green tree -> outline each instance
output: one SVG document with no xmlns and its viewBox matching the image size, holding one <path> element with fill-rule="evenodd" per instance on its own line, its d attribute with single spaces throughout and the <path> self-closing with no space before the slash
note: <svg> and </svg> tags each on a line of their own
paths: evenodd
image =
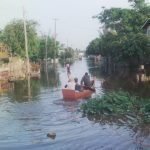
<svg viewBox="0 0 150 150">
<path fill-rule="evenodd" d="M 99 38 L 95 38 L 97 39 L 92 40 L 89 44 L 86 49 L 86 53 L 89 54 L 94 54 L 95 55 L 101 53 L 100 51 L 101 49 L 101 39 Z"/>
<path fill-rule="evenodd" d="M 74 50 L 70 47 L 67 48 L 66 49 L 65 47 L 64 52 L 61 53 L 60 56 L 61 59 L 68 59 L 69 58 L 70 59 L 74 57 Z"/>
<path fill-rule="evenodd" d="M 150 58 L 150 53 L 149 48 L 147 44 L 148 42 L 149 44 L 149 40 L 145 34 L 141 33 L 136 34 L 130 33 L 132 34 L 128 34 L 124 39 L 124 41 L 122 41 L 122 58 L 129 62 L 129 64 L 142 64 L 147 62 Z"/>
<path fill-rule="evenodd" d="M 58 52 L 61 47 L 60 43 L 57 41 L 56 42 L 56 48 L 55 45 L 55 39 L 49 36 L 46 37 L 46 35 L 44 35 L 40 37 L 39 53 L 39 58 L 42 59 L 46 58 L 46 47 L 47 49 L 47 58 L 55 58 L 53 57 L 57 58 L 58 56 Z M 46 41 L 47 39 L 47 43 L 46 45 Z"/>
<path fill-rule="evenodd" d="M 147 18 L 149 18 L 150 12 L 150 6 L 146 5 L 143 0 L 133 0 L 132 3 L 134 5 L 133 9 L 126 9 L 116 8 L 106 9 L 104 8 L 102 12 L 98 15 L 96 16 L 97 17 L 104 28 L 104 32 L 102 37 L 101 35 L 101 41 L 102 49 L 99 49 L 99 53 L 104 56 L 109 57 L 113 60 L 118 62 L 119 61 L 124 61 L 132 66 L 132 62 L 139 64 L 143 62 L 144 58 L 148 61 L 150 52 L 148 50 L 148 37 L 145 37 L 147 36 L 143 34 L 142 26 Z M 92 41 L 87 48 L 87 52 L 91 51 L 94 55 L 97 49 L 95 45 L 99 45 L 98 44 L 94 44 L 93 41 Z"/>
<path fill-rule="evenodd" d="M 39 39 L 39 53 L 38 58 L 43 60 L 46 56 L 46 37 L 45 36 L 41 36 Z"/>
<path fill-rule="evenodd" d="M 140 9 L 144 7 L 146 7 L 146 5 L 145 0 L 128 0 L 131 4 L 132 2 L 132 6 L 136 9 Z"/>
<path fill-rule="evenodd" d="M 23 20 L 14 20 L 7 24 L 6 26 L 2 32 L 2 36 L 1 40 L 8 45 L 11 49 L 12 54 L 16 54 L 22 56 L 20 57 L 25 57 L 25 44 L 24 29 Z M 33 59 L 37 58 L 38 54 L 38 49 L 39 45 L 37 33 L 36 28 L 37 24 L 36 22 L 32 20 L 27 20 L 29 21 L 26 21 L 27 26 L 27 30 L 28 46 L 29 56 L 32 60 Z"/>
</svg>

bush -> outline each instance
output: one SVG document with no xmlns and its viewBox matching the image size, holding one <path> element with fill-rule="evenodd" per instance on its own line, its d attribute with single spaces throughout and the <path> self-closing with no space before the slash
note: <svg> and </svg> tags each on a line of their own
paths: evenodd
<svg viewBox="0 0 150 150">
<path fill-rule="evenodd" d="M 132 114 L 135 116 L 139 115 L 138 116 L 139 119 L 140 117 L 140 121 L 142 121 L 150 123 L 150 101 L 149 99 L 145 100 L 135 96 L 131 96 L 128 92 L 119 91 L 117 92 L 112 92 L 104 94 L 102 97 L 97 97 L 90 100 L 88 102 L 81 105 L 81 110 L 82 110 L 84 115 L 90 116 L 94 115 L 92 116 L 106 115 L 122 115 Z"/>
</svg>

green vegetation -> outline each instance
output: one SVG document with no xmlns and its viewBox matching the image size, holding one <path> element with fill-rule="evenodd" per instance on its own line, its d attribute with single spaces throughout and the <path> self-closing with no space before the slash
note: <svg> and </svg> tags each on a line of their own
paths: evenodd
<svg viewBox="0 0 150 150">
<path fill-rule="evenodd" d="M 145 33 L 144 29 L 141 28 L 145 22 L 150 16 L 150 5 L 146 4 L 144 0 L 128 0 L 132 5 L 132 9 L 112 8 L 108 9 L 104 8 L 101 13 L 94 17 L 98 19 L 102 25 L 100 32 L 99 38 L 96 38 L 91 41 L 87 47 L 86 52 L 89 55 L 97 55 L 99 54 L 105 57 L 104 61 L 105 65 L 113 68 L 114 66 L 121 65 L 135 66 L 142 64 L 146 64 L 150 63 L 150 46 L 149 48 L 150 39 Z M 89 117 L 98 118 L 102 119 L 104 117 L 117 116 L 123 116 L 130 115 L 134 116 L 137 121 L 142 122 L 150 123 L 150 99 L 143 99 L 139 97 L 133 96 L 126 92 L 118 91 L 120 92 L 113 92 L 105 94 L 101 97 L 97 97 L 89 101 L 81 106 L 83 113 Z"/>
<path fill-rule="evenodd" d="M 150 123 L 150 99 L 144 99 L 134 96 L 132 96 L 128 93 L 126 92 L 120 91 L 118 92 L 111 92 L 106 94 L 101 97 L 97 97 L 90 100 L 88 102 L 81 105 L 81 109 L 83 110 L 83 114 L 89 116 L 97 117 L 101 115 L 108 116 L 112 116 L 114 115 L 119 116 L 123 116 L 132 114 L 132 116 L 135 116 L 138 121 L 141 122 Z"/>
<path fill-rule="evenodd" d="M 11 49 L 9 50 L 13 53 L 11 54 L 16 54 L 22 57 L 25 57 L 25 46 L 24 29 L 23 20 L 14 20 L 9 23 L 9 24 L 5 26 L 4 30 L 2 32 L 2 36 L 0 40 L 7 44 Z M 38 55 L 38 38 L 36 29 L 37 23 L 34 21 L 31 20 L 26 22 L 27 26 L 28 44 L 29 56 L 31 59 L 37 55 Z"/>
<path fill-rule="evenodd" d="M 66 58 L 64 59 L 71 58 L 74 56 L 74 50 L 70 47 L 68 48 L 66 48 L 64 53 L 63 51 L 60 55 L 60 58 L 62 59 Z"/>
<path fill-rule="evenodd" d="M 47 39 L 47 58 L 55 58 L 53 57 L 57 58 L 58 56 L 58 49 L 60 49 L 60 44 L 57 40 L 56 43 L 56 48 L 55 45 L 55 39 L 49 36 L 47 38 L 44 34 L 44 36 L 41 36 L 39 39 L 40 42 L 39 47 L 39 58 L 43 60 L 46 56 L 46 37 Z"/>
<path fill-rule="evenodd" d="M 100 22 L 102 25 L 103 30 L 102 28 L 100 35 L 100 37 L 95 39 L 91 41 L 86 50 L 87 54 L 100 54 L 105 57 L 107 58 L 111 58 L 111 61 L 116 62 L 122 62 L 126 64 L 133 65 L 137 65 L 145 63 L 149 63 L 150 58 L 149 43 L 150 38 L 147 37 L 142 28 L 143 25 L 150 15 L 150 6 L 145 3 L 144 0 L 130 0 L 130 3 L 132 3 L 132 9 L 128 9 L 116 8 L 107 9 L 103 8 L 103 10 L 99 15 L 95 16 Z"/>
<path fill-rule="evenodd" d="M 65 48 L 63 52 L 60 53 L 60 62 L 63 63 L 72 63 L 73 60 L 71 59 L 74 58 L 74 50 L 70 47 L 67 48 Z"/>
<path fill-rule="evenodd" d="M 27 32 L 28 44 L 28 48 L 29 56 L 30 60 L 35 61 L 39 59 L 44 60 L 42 59 L 46 58 L 46 48 L 47 50 L 47 58 L 58 58 L 59 56 L 59 51 L 60 49 L 64 49 L 63 44 L 60 44 L 57 40 L 55 43 L 55 39 L 51 36 L 44 35 L 40 36 L 39 37 L 37 29 L 38 23 L 35 21 L 31 20 L 27 20 L 26 23 Z M 10 47 L 10 53 L 12 53 L 12 55 L 17 55 L 23 58 L 25 58 L 26 57 L 25 52 L 25 43 L 24 28 L 24 24 L 23 20 L 12 20 L 11 22 L 7 24 L 3 30 L 0 30 L 0 42 L 2 42 L 6 44 Z M 68 52 L 66 52 L 66 57 L 73 57 L 73 53 L 70 53 L 70 51 Z M 70 47 L 71 51 L 75 51 L 71 48 Z M 46 42 L 46 38 L 47 40 L 47 45 Z"/>
</svg>

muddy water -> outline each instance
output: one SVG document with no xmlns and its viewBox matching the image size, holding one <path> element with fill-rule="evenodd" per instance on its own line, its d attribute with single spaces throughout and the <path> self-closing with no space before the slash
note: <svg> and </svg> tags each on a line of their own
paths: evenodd
<svg viewBox="0 0 150 150">
<path fill-rule="evenodd" d="M 143 150 L 150 149 L 150 143 L 149 145 L 150 138 L 149 129 L 146 125 L 130 127 L 127 123 L 120 119 L 119 121 L 107 118 L 102 118 L 100 122 L 94 121 L 82 116 L 81 112 L 79 110 L 81 104 L 88 100 L 66 101 L 62 99 L 61 89 L 65 84 L 67 80 L 66 68 L 60 65 L 58 65 L 54 70 L 50 65 L 47 71 L 43 71 L 40 80 L 36 79 L 31 79 L 29 87 L 27 81 L 20 81 L 15 83 L 11 83 L 8 90 L 5 90 L 5 93 L 1 94 L 0 101 L 0 150 L 70 150 Z M 100 74 L 97 66 L 90 65 L 86 59 L 81 60 L 83 61 L 76 61 L 71 67 L 71 71 L 73 75 L 78 77 L 80 81 L 83 74 L 87 71 L 92 75 L 96 76 L 96 93 L 91 96 L 101 95 L 107 90 L 102 87 L 102 83 L 104 79 Z M 47 138 L 47 133 L 52 132 L 56 133 L 55 139 Z M 31 97 L 27 97 L 29 93 L 31 93 Z"/>
</svg>

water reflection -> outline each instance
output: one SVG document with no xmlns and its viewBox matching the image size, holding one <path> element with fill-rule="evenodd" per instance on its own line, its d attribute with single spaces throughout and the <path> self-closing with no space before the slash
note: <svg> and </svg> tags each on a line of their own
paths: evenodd
<svg viewBox="0 0 150 150">
<path fill-rule="evenodd" d="M 10 88 L 8 89 L 7 90 L 9 96 L 13 101 L 24 102 L 30 100 L 38 100 L 38 96 L 40 92 L 42 87 L 47 88 L 54 88 L 59 86 L 60 84 L 59 74 L 57 70 L 57 68 L 49 68 L 44 71 L 41 72 L 41 78 L 32 78 L 29 76 L 24 80 L 17 81 L 10 83 L 9 82 L 7 87 L 12 87 L 10 91 Z M 3 91 L 6 90 L 5 88 Z"/>
<path fill-rule="evenodd" d="M 115 90 L 119 90 L 121 89 L 127 91 L 132 94 L 139 95 L 137 96 L 145 97 L 149 98 L 150 96 L 150 80 L 149 82 L 150 76 L 150 67 L 146 66 L 145 69 L 145 73 L 143 76 L 142 81 L 144 82 L 139 82 L 137 79 L 137 70 L 134 68 L 123 67 L 121 68 L 116 69 L 116 72 L 112 72 L 111 74 L 108 74 L 108 72 L 106 72 L 102 63 L 103 62 L 95 63 L 95 61 L 91 59 L 90 58 L 87 62 L 89 67 L 89 71 L 92 76 L 97 76 L 95 77 L 102 81 L 101 82 L 100 85 L 102 87 L 103 91 Z"/>
<path fill-rule="evenodd" d="M 10 98 L 14 101 L 22 102 L 27 101 L 30 99 L 34 100 L 35 98 L 38 94 L 40 90 L 40 81 L 35 79 L 30 79 L 30 75 L 28 78 L 24 80 L 16 81 L 13 83 L 13 90 L 9 91 L 8 95 L 9 95 Z"/>
<path fill-rule="evenodd" d="M 102 73 L 101 72 L 101 66 L 100 62 L 95 62 L 94 59 L 88 59 L 87 62 L 89 72 L 92 76 L 96 76 L 96 78 L 101 79 L 104 77 Z"/>
<path fill-rule="evenodd" d="M 27 80 L 28 82 L 28 95 L 27 96 L 30 101 L 31 98 L 31 80 L 30 82 L 31 78 L 28 74 Z"/>
<path fill-rule="evenodd" d="M 14 87 L 13 83 L 11 83 L 6 80 L 0 80 L 0 95 L 4 95 L 5 94 L 9 91 L 13 90 L 14 88 Z"/>
<path fill-rule="evenodd" d="M 118 77 L 120 76 L 113 75 L 104 79 L 104 82 L 103 80 L 102 85 L 103 89 L 108 90 L 116 90 L 121 89 L 129 92 L 129 93 L 137 95 L 142 97 L 149 98 L 150 96 L 150 84 L 149 82 L 137 83 L 134 77 L 135 77 L 135 74 L 130 74 L 129 76 L 123 77 Z"/>
<path fill-rule="evenodd" d="M 58 87 L 60 84 L 60 82 L 58 70 L 58 66 L 47 66 L 49 67 L 45 68 L 44 69 L 41 73 L 42 78 L 41 79 L 41 85 L 46 88 L 51 88 Z"/>
</svg>

